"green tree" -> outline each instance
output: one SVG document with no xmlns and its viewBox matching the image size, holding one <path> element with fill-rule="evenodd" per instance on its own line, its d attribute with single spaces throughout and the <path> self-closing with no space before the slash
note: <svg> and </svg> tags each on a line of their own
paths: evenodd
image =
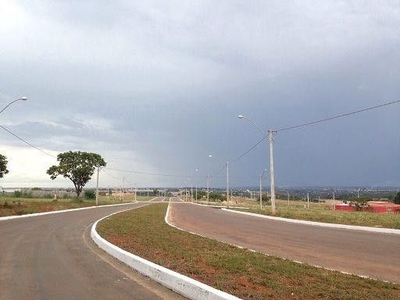
<svg viewBox="0 0 400 300">
<path fill-rule="evenodd" d="M 400 204 L 400 192 L 398 192 L 394 199 L 394 203 L 396 204 Z"/>
<path fill-rule="evenodd" d="M 8 164 L 7 157 L 5 156 L 0 154 L 0 178 L 1 178 L 10 171 L 7 170 L 7 162 Z"/>
<path fill-rule="evenodd" d="M 74 184 L 77 197 L 81 194 L 83 188 L 90 179 L 94 172 L 96 167 L 102 167 L 106 166 L 106 162 L 104 160 L 99 154 L 77 151 L 71 151 L 67 152 L 61 153 L 57 156 L 58 165 L 54 165 L 50 167 L 47 171 L 47 173 L 53 181 L 60 175 L 71 180 Z"/>
</svg>

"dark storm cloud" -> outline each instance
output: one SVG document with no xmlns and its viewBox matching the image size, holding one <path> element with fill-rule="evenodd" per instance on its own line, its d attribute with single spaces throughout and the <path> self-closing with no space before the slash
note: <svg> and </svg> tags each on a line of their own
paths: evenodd
<svg viewBox="0 0 400 300">
<path fill-rule="evenodd" d="M 284 128 L 399 99 L 400 76 L 400 13 L 397 1 L 366 2 L 362 1 L 267 1 L 191 1 L 187 3 L 179 1 L 18 1 L 6 0 L 0 15 L 0 39 L 3 46 L 0 50 L 0 103 L 7 103 L 23 94 L 30 98 L 27 102 L 14 107 L 2 115 L 2 123 L 17 134 L 46 150 L 54 152 L 83 149 L 100 153 L 108 159 L 114 159 L 113 168 L 183 176 L 205 176 L 207 172 L 216 172 L 228 161 L 233 160 L 253 146 L 263 136 L 251 124 L 237 118 L 238 113 L 246 115 L 263 128 Z M 398 104 L 389 107 L 311 127 L 278 133 L 275 140 L 277 185 L 400 185 Z M 232 185 L 257 185 L 257 178 L 267 165 L 267 145 L 266 141 L 231 166 Z M 141 176 L 132 172 L 125 184 L 182 185 L 182 177 Z M 20 142 L 4 132 L 0 136 L 14 147 Z M 223 172 L 211 181 L 213 185 L 223 186 L 225 181 Z M 13 147 L 11 158 L 17 161 L 18 155 Z M 128 175 L 114 172 L 116 178 Z M 104 176 L 112 185 L 117 181 Z"/>
</svg>

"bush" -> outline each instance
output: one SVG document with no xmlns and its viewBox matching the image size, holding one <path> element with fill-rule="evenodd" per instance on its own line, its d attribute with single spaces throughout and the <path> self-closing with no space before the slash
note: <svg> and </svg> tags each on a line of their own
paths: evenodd
<svg viewBox="0 0 400 300">
<path fill-rule="evenodd" d="M 351 198 L 349 199 L 350 205 L 354 207 L 356 211 L 360 211 L 364 208 L 368 207 L 368 200 L 370 199 L 364 198 Z"/>
<path fill-rule="evenodd" d="M 219 193 L 213 192 L 212 191 L 209 195 L 209 199 L 216 201 L 223 201 L 224 199 L 224 195 Z"/>
<path fill-rule="evenodd" d="M 94 199 L 96 198 L 96 194 L 94 190 L 85 190 L 84 193 L 84 197 L 87 199 Z"/>
<path fill-rule="evenodd" d="M 19 198 L 23 197 L 22 196 L 22 191 L 17 191 L 19 190 L 13 192 L 14 196 L 14 197 Z"/>
<path fill-rule="evenodd" d="M 17 190 L 13 192 L 14 197 L 17 198 L 32 198 L 32 193 L 31 191 L 27 192 L 28 191 L 21 191 Z"/>
<path fill-rule="evenodd" d="M 396 204 L 400 204 L 400 192 L 398 192 L 394 199 L 394 203 Z"/>
</svg>

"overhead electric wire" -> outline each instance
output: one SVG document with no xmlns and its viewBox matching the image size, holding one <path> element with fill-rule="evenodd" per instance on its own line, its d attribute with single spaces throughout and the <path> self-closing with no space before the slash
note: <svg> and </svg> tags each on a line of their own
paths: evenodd
<svg viewBox="0 0 400 300">
<path fill-rule="evenodd" d="M 360 113 L 367 111 L 372 110 L 386 106 L 392 105 L 393 104 L 400 103 L 400 100 L 396 100 L 398 101 L 394 101 L 374 106 L 343 114 L 331 117 L 326 118 L 319 120 L 306 123 L 298 125 L 280 129 L 276 130 L 273 131 L 275 132 L 280 132 L 299 128 L 316 124 L 329 121 L 340 118 Z"/>
<path fill-rule="evenodd" d="M 47 152 L 32 144 L 24 139 L 20 137 L 16 134 L 12 132 L 12 131 L 1 125 L 0 126 L 1 128 L 21 141 L 31 147 L 53 158 L 58 158 L 53 155 Z"/>
<path fill-rule="evenodd" d="M 187 177 L 191 177 L 192 176 L 184 175 L 166 174 L 155 173 L 139 171 L 128 170 L 113 168 L 106 168 L 109 170 L 117 171 L 121 172 L 132 173 L 139 174 L 150 175 L 157 176 L 172 177 L 183 178 Z"/>
<path fill-rule="evenodd" d="M 387 106 L 395 104 L 400 103 L 400 99 L 396 101 L 394 101 L 378 105 L 362 109 L 339 115 L 301 124 L 271 131 L 274 133 L 281 132 L 304 127 L 321 123 L 352 115 Z M 195 177 L 186 175 L 166 174 L 139 171 L 127 170 L 111 168 L 106 169 L 111 170 L 129 173 L 142 174 L 147 175 L 168 177 L 183 178 L 188 177 L 193 178 L 197 178 L 202 179 L 207 177 L 205 176 L 199 177 Z M 0 125 L 1 128 L 21 141 L 31 147 L 53 158 L 58 158 L 53 155 L 43 150 L 22 138 L 4 126 Z M 246 151 L 234 159 L 228 162 L 228 164 L 233 163 L 241 159 L 254 149 L 268 137 L 268 135 L 264 135 L 264 137 Z M 213 177 L 217 176 L 220 173 L 225 169 L 225 165 L 217 171 Z M 107 173 L 110 177 L 117 178 Z"/>
<path fill-rule="evenodd" d="M 265 136 L 249 149 L 245 152 L 233 160 L 232 160 L 228 163 L 233 163 L 239 160 L 246 155 L 256 147 L 267 138 L 267 135 L 265 135 Z"/>
<path fill-rule="evenodd" d="M 400 103 L 400 100 L 395 100 L 397 101 L 394 101 L 378 105 L 362 109 L 339 115 L 334 116 L 315 121 L 305 123 L 276 130 L 272 130 L 273 133 L 277 133 L 280 132 L 299 128 L 317 124 L 320 123 L 325 122 L 344 117 L 364 112 L 391 105 L 395 104 Z M 264 137 L 244 153 L 233 160 L 228 163 L 233 163 L 244 157 L 269 136 L 265 135 Z"/>
<path fill-rule="evenodd" d="M 105 167 L 101 169 L 105 174 L 114 179 L 119 180 L 123 180 L 123 178 L 120 178 L 112 175 L 105 170 Z"/>
</svg>

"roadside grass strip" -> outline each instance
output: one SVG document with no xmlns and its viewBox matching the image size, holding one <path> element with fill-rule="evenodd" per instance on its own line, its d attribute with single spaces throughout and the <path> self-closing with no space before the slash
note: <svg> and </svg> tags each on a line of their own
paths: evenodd
<svg viewBox="0 0 400 300">
<path fill-rule="evenodd" d="M 100 235 L 112 244 L 128 252 L 183 275 L 222 291 L 243 299 L 372 299 L 400 299 L 400 285 L 364 278 L 293 262 L 244 249 L 178 230 L 165 223 L 165 216 L 168 204 L 160 203 L 116 214 L 104 219 L 97 224 L 97 230 Z"/>
<path fill-rule="evenodd" d="M 276 202 L 277 211 L 274 217 L 280 217 L 286 219 L 302 220 L 327 223 L 338 224 L 360 226 L 365 226 L 377 228 L 400 229 L 400 213 L 379 213 L 363 211 L 346 211 L 334 210 L 332 205 L 324 203 L 310 203 L 308 208 L 304 201 L 291 201 L 289 206 L 287 201 L 277 199 Z M 231 210 L 244 211 L 265 215 L 272 215 L 271 210 L 269 205 L 264 205 L 262 210 L 260 209 L 260 205 L 253 201 L 240 201 L 239 205 L 233 207 L 229 207 Z"/>
</svg>

